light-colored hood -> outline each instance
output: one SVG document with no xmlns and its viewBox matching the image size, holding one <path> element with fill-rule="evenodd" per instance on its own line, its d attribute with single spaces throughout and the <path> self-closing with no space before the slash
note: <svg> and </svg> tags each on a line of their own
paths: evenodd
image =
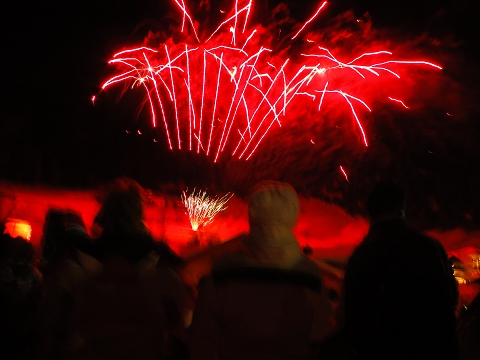
<svg viewBox="0 0 480 360">
<path fill-rule="evenodd" d="M 252 195 L 248 205 L 250 230 L 248 238 L 247 244 L 253 255 L 257 260 L 271 265 L 290 268 L 295 265 L 302 257 L 297 240 L 293 234 L 292 230 L 298 219 L 300 209 L 298 197 L 295 191 L 289 184 L 277 182 L 262 183 Z"/>
</svg>

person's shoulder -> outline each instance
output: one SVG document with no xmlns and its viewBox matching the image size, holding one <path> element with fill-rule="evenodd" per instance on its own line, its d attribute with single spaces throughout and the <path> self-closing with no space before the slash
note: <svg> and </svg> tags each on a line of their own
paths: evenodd
<svg viewBox="0 0 480 360">
<path fill-rule="evenodd" d="M 432 245 L 433 246 L 441 245 L 440 244 L 440 242 L 436 239 L 415 229 L 410 228 L 410 233 L 415 237 Z"/>
<path fill-rule="evenodd" d="M 137 231 L 139 232 L 134 232 L 129 236 L 136 240 L 136 242 L 141 242 L 139 243 L 150 245 L 152 248 L 155 241 L 150 233 L 146 231 Z"/>
<path fill-rule="evenodd" d="M 234 267 L 246 267 L 253 266 L 252 262 L 243 249 L 238 249 L 238 250 L 231 252 L 220 257 L 214 260 L 212 268 L 215 271 L 222 271 Z"/>
<path fill-rule="evenodd" d="M 380 239 L 369 234 L 367 234 L 359 244 L 355 248 L 349 258 L 349 262 L 350 262 L 356 259 L 375 255 L 378 251 L 382 251 L 385 246 L 391 245 L 384 241 L 379 241 Z"/>
<path fill-rule="evenodd" d="M 345 272 L 345 277 L 358 276 L 361 274 L 370 274 L 370 276 L 378 271 L 378 268 L 390 268 L 391 265 L 388 257 L 395 253 L 395 244 L 387 239 L 376 237 L 378 236 L 373 236 L 369 233 L 365 237 L 362 242 L 359 243 L 348 258 L 347 266 Z"/>
<path fill-rule="evenodd" d="M 320 277 L 321 276 L 321 272 L 319 267 L 317 263 L 309 258 L 305 257 L 307 256 L 302 256 L 298 262 L 293 270 L 306 273 L 312 275 Z"/>
<path fill-rule="evenodd" d="M 420 232 L 414 229 L 410 228 L 409 230 L 411 238 L 416 242 L 429 247 L 437 250 L 444 251 L 444 248 L 440 241 L 426 234 Z"/>
<path fill-rule="evenodd" d="M 173 268 L 180 268 L 186 264 L 185 260 L 171 249 L 165 242 L 161 241 L 153 241 L 153 249 L 159 257 L 159 262 L 167 265 Z"/>
<path fill-rule="evenodd" d="M 217 287 L 218 286 L 240 282 L 244 284 L 262 284 L 266 286 L 299 286 L 307 288 L 317 293 L 321 292 L 323 285 L 322 275 L 319 266 L 313 261 L 305 257 L 296 262 L 294 266 L 289 268 L 274 266 L 260 262 L 253 261 L 241 253 L 237 253 L 236 256 L 230 256 L 227 262 L 224 262 L 214 268 L 210 277 Z"/>
</svg>

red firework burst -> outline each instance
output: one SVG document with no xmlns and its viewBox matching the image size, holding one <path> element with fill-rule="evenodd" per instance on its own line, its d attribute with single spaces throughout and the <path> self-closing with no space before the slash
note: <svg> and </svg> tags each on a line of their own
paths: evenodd
<svg viewBox="0 0 480 360">
<path fill-rule="evenodd" d="M 189 13 L 183 0 L 173 0 L 183 14 L 181 30 L 185 40 L 175 43 L 171 37 L 157 47 L 141 46 L 124 50 L 115 54 L 109 63 L 116 66 L 119 72 L 103 84 L 102 89 L 122 82 L 145 90 L 151 113 L 153 126 L 162 125 L 170 150 L 187 148 L 191 151 L 204 152 L 216 162 L 223 153 L 239 159 L 249 160 L 272 128 L 287 123 L 298 115 L 292 108 L 299 107 L 314 107 L 319 113 L 327 101 L 337 98 L 342 100 L 346 110 L 350 112 L 362 143 L 368 147 L 368 140 L 359 112 L 372 110 L 362 97 L 362 88 L 373 85 L 378 77 L 388 77 L 393 81 L 400 80 L 400 69 L 417 65 L 441 70 L 438 65 L 422 60 L 394 60 L 390 51 L 384 50 L 365 52 L 346 60 L 341 59 L 328 49 L 309 39 L 296 40 L 310 23 L 318 17 L 327 6 L 327 1 L 321 2 L 315 14 L 296 31 L 290 41 L 305 41 L 303 52 L 296 61 L 284 56 L 285 52 L 272 52 L 273 35 L 266 36 L 264 27 L 251 28 L 248 22 L 252 7 L 252 0 L 234 0 L 234 9 L 218 27 L 206 39 L 201 39 L 195 22 Z M 385 94 L 386 98 L 407 107 L 401 100 Z"/>
</svg>

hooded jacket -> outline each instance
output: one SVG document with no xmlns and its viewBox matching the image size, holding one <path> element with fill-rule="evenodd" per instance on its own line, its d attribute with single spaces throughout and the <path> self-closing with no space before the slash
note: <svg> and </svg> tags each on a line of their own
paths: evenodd
<svg viewBox="0 0 480 360">
<path fill-rule="evenodd" d="M 262 186 L 251 196 L 248 207 L 250 230 L 249 234 L 243 238 L 243 249 L 219 260 L 214 266 L 212 272 L 203 282 L 200 289 L 198 302 L 195 310 L 191 329 L 193 342 L 192 359 L 313 359 L 316 344 L 330 331 L 331 306 L 328 300 L 320 272 L 316 264 L 301 254 L 298 242 L 292 231 L 299 214 L 299 203 L 297 195 L 291 186 L 281 183 L 269 183 Z"/>
</svg>

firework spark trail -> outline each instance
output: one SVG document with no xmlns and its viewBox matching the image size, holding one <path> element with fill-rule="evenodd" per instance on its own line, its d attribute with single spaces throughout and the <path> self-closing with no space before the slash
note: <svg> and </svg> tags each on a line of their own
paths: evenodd
<svg viewBox="0 0 480 360">
<path fill-rule="evenodd" d="M 301 28 L 291 39 L 293 40 L 298 37 L 299 33 L 303 31 L 306 26 L 314 20 L 327 3 L 327 1 L 324 1 L 320 6 L 317 11 Z"/>
<path fill-rule="evenodd" d="M 195 37 L 198 42 L 200 42 L 199 38 L 192 19 L 190 15 L 189 15 L 184 2 L 183 0 L 181 4 L 178 0 L 173 0 L 178 6 L 182 11 L 183 13 L 182 30 L 181 28 L 182 33 L 184 29 L 185 17 L 187 17 L 189 21 L 194 32 Z"/>
<path fill-rule="evenodd" d="M 216 215 L 227 208 L 225 205 L 232 197 L 234 193 L 228 193 L 220 198 L 216 197 L 210 198 L 205 191 L 201 191 L 195 192 L 195 188 L 192 193 L 188 195 L 185 191 L 182 194 L 181 199 L 186 208 L 193 231 L 197 231 L 199 228 L 204 227 L 211 223 Z"/>
<path fill-rule="evenodd" d="M 154 111 L 153 101 L 152 100 L 150 93 L 147 87 L 147 94 L 150 105 L 150 107 L 152 114 L 152 119 L 154 127 L 155 127 L 156 121 L 156 115 Z M 143 85 L 146 87 L 146 86 L 144 83 Z"/>
<path fill-rule="evenodd" d="M 411 109 L 406 105 L 405 104 L 402 100 L 401 100 L 390 97 L 387 97 L 391 100 L 395 102 L 397 102 L 401 104 L 404 108 L 409 109 Z"/>
<path fill-rule="evenodd" d="M 153 81 L 156 95 L 157 95 L 158 102 L 161 110 L 163 120 L 167 135 L 167 138 L 170 150 L 174 149 L 173 148 L 168 128 L 168 122 L 167 122 L 164 110 L 163 104 L 160 98 L 159 93 L 159 91 L 156 80 L 152 77 Z M 147 90 L 147 94 L 151 105 L 152 116 L 152 120 L 154 125 L 156 124 L 156 117 L 154 108 L 153 103 L 150 92 L 144 81 L 142 81 L 142 83 L 146 89 Z M 152 73 L 152 69 L 151 66 L 148 66 L 149 69 Z M 143 54 L 146 59 L 145 53 L 143 53 Z"/>
<path fill-rule="evenodd" d="M 222 144 L 224 143 L 224 139 L 225 133 L 228 123 L 232 109 L 234 105 L 234 101 L 236 97 L 243 74 L 246 67 L 242 63 L 239 79 L 236 83 L 235 89 L 232 98 L 227 115 L 225 120 L 219 147 L 218 148 L 215 158 L 215 163 L 218 158 L 220 151 L 222 148 Z M 226 138 L 225 136 L 225 141 L 226 143 L 231 127 L 231 126 L 230 125 Z M 250 67 L 250 73 L 248 77 L 250 78 L 254 67 Z M 240 104 L 243 96 L 242 92 L 239 102 L 238 100 L 238 104 Z M 232 75 L 233 81 L 235 75 Z M 235 116 L 236 112 L 236 110 L 235 110 L 235 114 L 232 116 Z M 233 118 L 232 120 L 232 125 L 233 123 Z M 237 107 L 236 109 L 238 109 L 238 105 Z"/>
<path fill-rule="evenodd" d="M 269 87 L 265 94 L 253 113 L 251 118 L 254 118 L 261 106 L 263 102 L 267 97 L 271 90 L 272 90 L 273 86 L 277 80 L 277 77 L 282 73 L 284 68 L 287 64 L 289 60 L 287 59 L 280 70 L 275 77 Z M 247 130 L 250 132 L 251 130 L 249 125 L 243 134 L 242 134 L 241 138 L 238 143 L 237 146 L 233 152 L 232 156 L 234 156 L 238 149 L 238 148 L 243 140 L 244 140 L 244 136 Z M 286 104 L 286 91 L 283 91 L 285 104 Z M 287 84 L 284 84 L 285 89 L 286 88 Z M 251 135 L 250 138 L 252 137 Z"/>
<path fill-rule="evenodd" d="M 325 84 L 325 86 L 322 92 L 322 93 L 319 103 L 318 110 L 320 113 L 321 105 L 322 107 L 324 97 L 327 90 L 328 84 L 328 80 Z"/>
<path fill-rule="evenodd" d="M 345 93 L 341 92 L 341 94 L 345 99 L 348 103 L 354 116 L 358 126 L 361 131 L 364 143 L 367 148 L 368 146 L 368 144 L 365 132 L 361 123 L 356 113 L 352 103 L 351 102 L 348 97 Z"/>
<path fill-rule="evenodd" d="M 217 103 L 219 87 L 220 86 L 220 82 L 221 68 L 222 68 L 221 64 L 223 56 L 223 52 L 220 58 L 220 62 L 218 74 L 216 90 L 215 97 L 213 113 L 212 117 L 212 121 L 210 129 L 210 135 L 207 150 L 207 155 L 209 154 L 212 137 L 214 126 L 215 115 Z"/>
<path fill-rule="evenodd" d="M 283 99 L 284 103 L 283 112 L 285 112 L 285 109 L 288 103 L 287 100 L 287 96 L 289 92 L 288 89 L 289 86 L 299 74 L 303 71 L 304 67 L 297 73 L 289 84 L 284 83 L 284 88 L 280 97 L 274 104 L 273 107 L 271 105 L 270 108 L 271 110 L 266 114 L 260 123 L 260 126 L 258 126 L 256 131 L 250 137 L 250 141 L 246 142 L 245 147 L 242 153 L 240 154 L 239 159 L 241 159 L 251 142 L 253 138 L 257 133 L 263 123 L 271 111 L 273 110 L 275 114 L 274 120 L 278 118 L 275 112 L 275 107 L 279 100 Z M 233 156 L 235 155 L 239 147 L 241 140 L 244 140 L 244 136 L 242 136 L 234 151 L 232 155 Z M 270 87 L 267 91 L 267 95 L 268 94 L 276 81 L 277 77 L 276 76 Z M 261 102 L 256 109 L 253 117 L 259 109 L 261 105 Z M 288 61 L 288 58 L 282 67 L 282 72 L 284 67 Z M 272 123 L 269 127 L 265 133 L 266 133 L 273 123 L 273 120 Z M 263 135 L 259 141 L 259 142 L 263 139 Z M 257 146 L 253 149 L 255 150 Z M 245 135 L 245 133 L 242 134 Z M 263 102 L 263 97 L 262 100 Z"/>
<path fill-rule="evenodd" d="M 286 107 L 293 99 L 298 93 L 303 84 L 309 80 L 311 76 L 315 71 L 315 69 L 311 69 L 309 75 L 305 77 L 296 83 L 292 86 L 290 86 L 300 73 L 301 74 L 308 67 L 303 66 L 297 73 L 283 91 L 284 93 L 288 94 L 293 92 L 293 94 L 284 104 L 283 111 L 285 111 Z M 274 117 L 271 121 L 266 130 L 261 134 L 260 138 L 253 147 L 253 149 L 247 157 L 246 160 L 249 160 L 264 138 L 274 123 L 275 121 L 279 121 L 278 116 L 274 111 Z M 257 134 L 257 130 L 253 135 L 250 140 L 246 145 L 242 153 L 240 154 L 239 159 L 243 157 L 253 138 Z M 278 98 L 274 104 L 274 106 L 280 101 L 284 98 L 283 92 L 279 98 Z M 272 110 L 272 109 L 263 117 L 261 124 L 262 124 Z M 276 108 L 273 106 L 273 110 Z"/>
<path fill-rule="evenodd" d="M 234 24 L 232 34 L 232 42 L 235 47 L 236 45 L 236 33 L 238 17 L 238 0 L 235 0 L 235 11 Z"/>
<path fill-rule="evenodd" d="M 248 7 L 246 16 L 243 29 L 242 32 L 242 33 L 245 32 L 246 28 L 250 13 L 251 9 L 252 3 L 253 0 L 249 0 L 249 2 L 247 6 Z"/>
<path fill-rule="evenodd" d="M 147 87 L 147 92 L 152 111 L 152 122 L 153 127 L 156 127 L 156 116 L 154 112 L 153 102 Z M 156 84 L 153 74 L 153 70 L 149 62 L 148 63 L 148 58 L 143 54 L 149 70 L 151 75 L 150 77 L 155 83 L 155 89 L 158 90 Z M 143 81 L 141 81 L 144 86 L 145 86 L 145 82 Z"/>
<path fill-rule="evenodd" d="M 313 100 L 313 108 L 319 111 L 332 94 L 340 95 L 355 122 L 355 127 L 364 145 L 368 146 L 367 135 L 360 114 L 353 104 L 360 103 L 368 111 L 372 110 L 358 90 L 376 86 L 375 79 L 388 76 L 400 79 L 401 70 L 406 67 L 428 67 L 441 70 L 440 66 L 425 60 L 392 60 L 393 53 L 387 50 L 369 51 L 351 57 L 346 61 L 335 55 L 327 47 L 317 45 L 313 40 L 305 39 L 306 46 L 299 63 L 275 54 L 268 48 L 274 36 L 265 42 L 264 31 L 258 31 L 259 27 L 246 33 L 250 13 L 253 4 L 252 0 L 234 0 L 233 11 L 204 42 L 200 41 L 194 22 L 186 7 L 184 0 L 173 0 L 182 14 L 181 30 L 185 37 L 183 42 L 168 40 L 155 48 L 140 46 L 117 52 L 108 63 L 119 68 L 119 72 L 103 83 L 102 90 L 124 81 L 132 87 L 142 85 L 147 94 L 153 126 L 156 127 L 157 109 L 161 112 L 169 148 L 173 151 L 170 128 L 175 128 L 178 150 L 182 149 L 182 138 L 187 138 L 189 145 L 185 147 L 192 151 L 196 147 L 197 154 L 202 150 L 208 156 L 211 152 L 216 163 L 225 151 L 240 159 L 250 159 L 272 127 L 295 119 L 298 111 L 290 109 L 312 105 L 302 105 L 302 98 L 309 97 Z M 300 40 L 299 35 L 318 15 L 327 6 L 327 2 L 323 1 L 313 16 L 307 20 L 293 38 Z M 405 106 L 400 100 L 388 98 Z"/>
<path fill-rule="evenodd" d="M 347 174 L 344 169 L 343 166 L 339 166 L 339 167 L 347 182 L 349 182 L 349 180 Z"/>
<path fill-rule="evenodd" d="M 204 50 L 203 55 L 203 75 L 202 88 L 201 109 L 200 117 L 199 122 L 199 130 L 198 139 L 197 152 L 198 154 L 201 146 L 201 134 L 202 128 L 203 112 L 204 108 L 205 88 L 206 68 L 206 53 Z"/>
<path fill-rule="evenodd" d="M 218 148 L 217 154 L 215 158 L 215 162 L 216 162 L 220 153 L 224 148 L 227 141 L 236 115 L 239 107 L 241 103 L 242 97 L 244 100 L 245 90 L 247 89 L 247 85 L 249 85 L 249 80 L 245 81 L 245 85 L 241 94 L 235 110 L 229 127 L 224 140 L 223 139 L 225 131 L 228 121 L 231 110 L 234 103 L 233 101 L 238 90 L 238 86 L 236 87 L 234 96 L 233 96 L 231 104 L 226 118 L 224 130 L 222 134 L 222 137 L 220 141 L 220 145 Z M 253 71 L 258 61 L 260 55 L 264 50 L 269 51 L 263 48 L 255 55 L 254 65 L 250 66 L 250 72 L 247 79 L 251 79 Z M 240 83 L 245 67 L 243 65 L 247 63 L 252 57 L 242 64 L 242 68 L 241 73 L 239 79 Z M 248 112 L 248 105 L 245 110 Z M 222 141 L 224 142 L 222 146 Z"/>
<path fill-rule="evenodd" d="M 168 67 L 170 74 L 172 90 L 173 98 L 175 113 L 176 124 L 178 143 L 178 147 L 180 151 L 181 149 L 181 145 L 180 130 L 178 114 L 177 102 L 175 88 L 175 84 L 173 79 L 173 75 L 172 66 L 170 65 Z M 170 56 L 169 54 L 167 45 L 165 45 L 165 50 L 167 58 L 169 64 L 171 64 Z"/>
<path fill-rule="evenodd" d="M 188 46 L 189 45 L 185 44 L 185 52 L 187 68 L 187 79 L 185 83 L 187 88 L 189 100 L 189 123 L 190 125 L 189 130 L 190 128 L 189 135 L 189 149 L 191 152 L 192 148 L 192 116 L 193 118 L 193 130 L 197 129 L 196 128 L 196 122 L 195 109 L 193 103 L 191 91 L 191 87 L 190 70 L 188 52 Z"/>
<path fill-rule="evenodd" d="M 220 24 L 218 27 L 210 36 L 205 42 L 205 43 L 209 41 L 216 33 L 220 31 L 221 28 L 230 21 L 233 20 L 237 19 L 237 18 L 242 12 L 247 11 L 247 13 L 249 13 L 250 5 L 248 5 L 237 11 L 232 16 Z"/>
</svg>

